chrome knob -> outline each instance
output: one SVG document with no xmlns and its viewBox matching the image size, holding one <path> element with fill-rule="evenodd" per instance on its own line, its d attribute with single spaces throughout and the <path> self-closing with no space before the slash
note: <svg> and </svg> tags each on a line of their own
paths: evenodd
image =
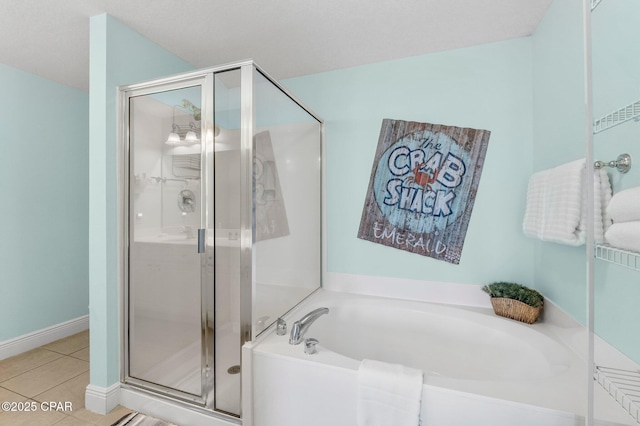
<svg viewBox="0 0 640 426">
<path fill-rule="evenodd" d="M 287 325 L 285 321 L 281 318 L 278 318 L 276 325 L 276 334 L 280 336 L 285 335 L 287 332 Z"/>
<path fill-rule="evenodd" d="M 313 338 L 306 338 L 304 342 L 305 349 L 304 350 L 306 354 L 311 355 L 317 353 L 317 349 L 316 346 L 319 342 L 317 339 Z"/>
</svg>

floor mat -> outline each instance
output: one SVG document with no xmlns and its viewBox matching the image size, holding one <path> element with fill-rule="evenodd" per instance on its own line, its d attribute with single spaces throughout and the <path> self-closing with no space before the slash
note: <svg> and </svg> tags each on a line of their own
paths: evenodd
<svg viewBox="0 0 640 426">
<path fill-rule="evenodd" d="M 117 421 L 110 426 L 173 426 L 178 426 L 178 425 L 171 423 L 158 419 L 139 413 L 130 413 Z"/>
</svg>

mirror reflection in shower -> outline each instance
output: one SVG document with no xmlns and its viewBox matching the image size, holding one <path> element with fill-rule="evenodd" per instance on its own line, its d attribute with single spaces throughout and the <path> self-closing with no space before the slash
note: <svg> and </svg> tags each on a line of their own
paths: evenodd
<svg viewBox="0 0 640 426">
<path fill-rule="evenodd" d="M 167 387 L 199 399 L 202 394 L 201 271 L 201 257 L 197 252 L 196 231 L 201 226 L 200 195 L 200 144 L 184 142 L 188 132 L 199 138 L 200 121 L 194 118 L 193 111 L 182 107 L 182 99 L 188 99 L 195 104 L 200 103 L 200 86 L 130 98 L 129 204 L 128 315 L 129 324 L 128 355 L 129 376 L 149 384 Z"/>
</svg>

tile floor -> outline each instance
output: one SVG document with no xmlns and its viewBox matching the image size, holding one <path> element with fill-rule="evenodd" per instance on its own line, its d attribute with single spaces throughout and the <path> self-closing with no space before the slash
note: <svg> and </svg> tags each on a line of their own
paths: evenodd
<svg viewBox="0 0 640 426">
<path fill-rule="evenodd" d="M 0 402 L 15 402 L 35 408 L 35 411 L 25 412 L 13 412 L 0 409 L 0 426 L 83 426 L 92 425 L 109 426 L 131 411 L 119 406 L 105 416 L 88 411 L 84 407 L 85 388 L 89 383 L 89 332 L 85 331 L 51 343 L 22 354 L 0 361 Z M 61 403 L 62 411 L 46 410 L 42 409 L 51 406 L 51 402 Z M 15 403 L 14 408 L 19 406 Z"/>
</svg>

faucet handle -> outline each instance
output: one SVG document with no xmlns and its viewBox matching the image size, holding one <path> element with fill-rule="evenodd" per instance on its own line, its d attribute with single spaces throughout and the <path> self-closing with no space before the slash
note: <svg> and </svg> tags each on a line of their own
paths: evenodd
<svg viewBox="0 0 640 426">
<path fill-rule="evenodd" d="M 287 331 L 287 325 L 285 321 L 281 318 L 278 318 L 276 325 L 276 334 L 280 336 L 285 335 Z"/>
<path fill-rule="evenodd" d="M 319 342 L 317 339 L 313 338 L 306 338 L 304 342 L 305 348 L 304 350 L 306 354 L 311 355 L 317 353 L 317 350 L 316 346 Z"/>
<path fill-rule="evenodd" d="M 268 316 L 262 316 L 256 320 L 256 332 L 258 333 L 262 331 L 266 328 L 267 322 L 270 317 Z"/>
</svg>

